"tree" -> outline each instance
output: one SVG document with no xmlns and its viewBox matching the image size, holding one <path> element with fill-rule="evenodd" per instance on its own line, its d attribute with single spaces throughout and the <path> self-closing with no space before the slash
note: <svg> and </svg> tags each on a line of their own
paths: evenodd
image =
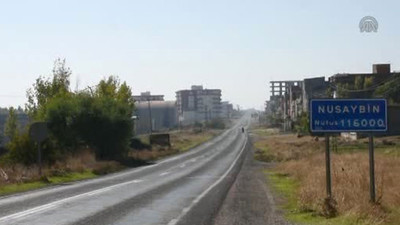
<svg viewBox="0 0 400 225">
<path fill-rule="evenodd" d="M 7 157 L 11 162 L 18 163 L 22 163 L 27 165 L 35 162 L 36 154 L 33 143 L 30 139 L 28 132 L 24 131 L 20 133 L 18 129 L 17 110 L 12 107 L 8 109 L 9 114 L 5 125 L 4 132 L 7 137 L 11 140 L 7 143 L 6 148 L 8 150 Z"/>
<path fill-rule="evenodd" d="M 355 90 L 362 90 L 364 86 L 364 77 L 362 76 L 356 76 L 355 80 L 354 89 Z"/>
<path fill-rule="evenodd" d="M 18 123 L 17 119 L 16 110 L 12 107 L 11 106 L 8 110 L 8 117 L 5 124 L 4 131 L 5 135 L 11 140 L 15 140 L 14 139 L 18 134 Z"/>
<path fill-rule="evenodd" d="M 400 103 L 400 77 L 398 74 L 397 76 L 380 86 L 375 90 L 374 95 L 377 97 L 382 97 L 387 99 L 393 103 Z"/>
<path fill-rule="evenodd" d="M 50 136 L 55 145 L 63 152 L 75 152 L 77 149 L 81 140 L 78 133 L 73 128 L 78 110 L 79 106 L 78 104 L 77 95 L 72 93 L 59 96 L 53 98 L 48 101 L 44 115 L 44 121 L 48 122 L 48 127 L 50 131 Z"/>
<path fill-rule="evenodd" d="M 7 143 L 6 148 L 8 149 L 7 158 L 11 161 L 9 162 L 17 163 L 21 163 L 27 165 L 29 165 L 35 163 L 37 155 L 36 154 L 36 150 L 35 146 L 31 140 L 29 136 L 28 132 L 25 132 L 15 136 L 14 139 Z M 42 152 L 46 154 L 44 156 L 48 155 L 49 153 L 48 151 L 44 151 Z"/>
<path fill-rule="evenodd" d="M 75 120 L 74 127 L 80 135 L 84 141 L 94 147 L 96 151 L 96 156 L 101 159 L 118 159 L 125 156 L 129 149 L 129 145 L 130 139 L 133 135 L 133 121 L 132 116 L 134 112 L 134 102 L 131 89 L 126 83 L 120 84 L 119 79 L 111 75 L 109 78 L 101 80 L 93 93 L 89 92 L 83 92 L 79 94 L 78 103 L 79 108 Z"/>
<path fill-rule="evenodd" d="M 366 89 L 372 87 L 372 86 L 374 83 L 374 77 L 370 76 L 372 77 L 366 77 L 364 81 L 364 89 Z"/>
<path fill-rule="evenodd" d="M 350 97 L 349 91 L 351 86 L 351 85 L 347 84 L 349 83 L 345 83 L 343 84 L 339 83 L 338 85 L 337 83 L 337 97 L 342 98 L 346 98 Z"/>
<path fill-rule="evenodd" d="M 121 103 L 126 104 L 129 109 L 130 107 L 129 113 L 133 113 L 129 115 L 132 116 L 133 114 L 134 105 L 134 101 L 131 89 L 124 81 L 121 85 L 119 78 L 114 76 L 111 76 L 106 79 L 101 80 L 97 86 L 96 87 L 95 96 L 101 98 L 111 98 Z"/>
<path fill-rule="evenodd" d="M 296 132 L 302 134 L 308 134 L 310 131 L 309 114 L 306 112 L 302 112 L 299 118 L 296 122 L 295 127 Z"/>
<path fill-rule="evenodd" d="M 50 137 L 46 143 L 47 149 L 47 154 L 58 157 L 76 151 L 82 145 L 90 145 L 95 151 L 96 157 L 100 159 L 118 159 L 127 155 L 130 139 L 133 135 L 133 122 L 132 118 L 134 111 L 134 102 L 131 89 L 125 82 L 121 83 L 117 77 L 111 76 L 100 81 L 94 88 L 90 88 L 86 90 L 73 92 L 70 89 L 70 80 L 71 70 L 65 66 L 65 60 L 59 59 L 55 61 L 51 80 L 43 77 L 39 77 L 34 84 L 32 88 L 27 91 L 28 99 L 26 106 L 26 110 L 32 119 L 48 122 Z"/>
<path fill-rule="evenodd" d="M 36 120 L 43 120 L 44 115 L 46 110 L 47 103 L 53 98 L 57 96 L 64 95 L 70 93 L 69 89 L 70 83 L 70 79 L 71 71 L 65 64 L 65 60 L 58 59 L 54 62 L 54 66 L 52 72 L 52 79 L 47 79 L 41 76 L 37 79 L 32 88 L 28 89 L 27 94 L 28 102 L 25 106 L 26 110 L 32 119 Z"/>
</svg>

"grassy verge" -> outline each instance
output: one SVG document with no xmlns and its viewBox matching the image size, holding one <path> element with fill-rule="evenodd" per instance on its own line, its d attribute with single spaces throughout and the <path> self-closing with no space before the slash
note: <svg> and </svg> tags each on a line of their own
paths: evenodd
<svg viewBox="0 0 400 225">
<path fill-rule="evenodd" d="M 274 161 L 279 163 L 272 171 L 266 171 L 266 175 L 276 191 L 284 200 L 282 206 L 287 219 L 297 224 L 363 225 L 400 224 L 400 197 L 398 189 L 400 185 L 400 137 L 375 138 L 376 154 L 375 163 L 376 189 L 378 204 L 369 204 L 369 179 L 368 150 L 366 140 L 362 139 L 349 142 L 338 138 L 337 142 L 338 150 L 332 153 L 332 160 L 331 164 L 334 202 L 333 207 L 338 216 L 328 218 L 325 188 L 324 138 L 317 140 L 311 137 L 298 138 L 294 135 L 274 135 L 259 131 L 254 133 L 253 144 L 256 150 L 255 158 L 262 161 Z"/>
<path fill-rule="evenodd" d="M 221 132 L 219 131 L 207 131 L 209 132 L 204 132 L 192 135 L 187 135 L 186 133 L 183 137 L 182 134 L 173 134 L 172 139 L 172 147 L 180 152 L 184 152 L 201 144 L 207 141 L 216 136 Z"/>
<path fill-rule="evenodd" d="M 62 176 L 52 176 L 36 181 L 22 183 L 12 184 L 5 184 L 0 186 L 0 195 L 4 195 L 16 193 L 40 188 L 45 187 L 51 185 L 81 180 L 95 177 L 98 176 L 91 171 L 85 171 L 81 173 L 76 172 L 68 173 Z"/>
<path fill-rule="evenodd" d="M 282 200 L 284 203 L 280 206 L 285 212 L 285 218 L 290 221 L 297 224 L 312 225 L 365 225 L 369 224 L 368 221 L 365 221 L 354 216 L 349 215 L 331 218 L 327 218 L 322 216 L 317 215 L 315 212 L 311 212 L 306 210 L 302 210 L 299 206 L 296 192 L 299 186 L 298 182 L 294 179 L 285 174 L 284 174 L 270 170 L 265 170 L 264 172 L 274 191 Z"/>
</svg>

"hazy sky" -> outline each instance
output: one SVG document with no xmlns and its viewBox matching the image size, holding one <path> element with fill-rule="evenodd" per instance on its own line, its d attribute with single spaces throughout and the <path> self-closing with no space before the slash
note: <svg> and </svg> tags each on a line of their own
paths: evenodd
<svg viewBox="0 0 400 225">
<path fill-rule="evenodd" d="M 387 1 L 320 1 L 266 1 L 205 0 L 155 1 L 148 0 L 134 1 L 90 1 L 86 0 L 74 1 L 17 1 L 7 1 L 0 3 L 0 106 L 23 105 L 26 101 L 25 92 L 39 75 L 49 75 L 55 58 L 66 58 L 67 64 L 73 71 L 72 88 L 93 85 L 106 75 L 117 75 L 131 85 L 135 94 L 148 90 L 155 94 L 164 94 L 167 99 L 175 99 L 175 90 L 190 88 L 191 84 L 201 84 L 208 88 L 222 88 L 223 99 L 245 107 L 253 107 L 260 109 L 269 97 L 269 80 L 301 79 L 316 76 L 328 76 L 340 72 L 371 72 L 373 63 L 392 63 L 392 70 L 400 70 L 400 4 L 399 0 Z M 374 16 L 379 22 L 378 33 L 360 33 L 358 26 L 360 19 L 368 15 Z"/>
</svg>

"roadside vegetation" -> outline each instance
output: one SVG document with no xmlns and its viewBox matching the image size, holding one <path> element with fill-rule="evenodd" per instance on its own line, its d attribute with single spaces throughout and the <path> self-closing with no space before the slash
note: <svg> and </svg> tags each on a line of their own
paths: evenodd
<svg viewBox="0 0 400 225">
<path fill-rule="evenodd" d="M 180 153 L 184 152 L 201 144 L 211 139 L 216 136 L 222 132 L 222 130 L 208 129 L 200 131 L 196 129 L 192 128 L 187 128 L 182 130 L 170 132 L 170 136 L 171 146 L 157 146 L 159 145 L 150 146 L 149 141 L 148 135 L 143 135 L 139 137 L 140 141 L 145 144 L 144 149 L 139 150 L 131 151 L 129 156 L 137 160 L 146 161 L 151 161 L 163 158 L 171 155 Z"/>
<path fill-rule="evenodd" d="M 268 162 L 276 162 L 276 167 L 265 172 L 267 178 L 282 198 L 282 207 L 285 212 L 287 219 L 298 224 L 311 224 L 320 225 L 324 224 L 341 225 L 359 224 L 366 225 L 391 224 L 398 224 L 400 220 L 400 194 L 399 190 L 400 184 L 400 137 L 384 137 L 375 139 L 375 150 L 376 154 L 375 163 L 377 203 L 373 204 L 369 203 L 369 180 L 368 143 L 366 139 L 360 139 L 356 141 L 347 141 L 338 137 L 335 143 L 331 143 L 331 146 L 336 145 L 332 153 L 331 159 L 333 202 L 326 202 L 324 139 L 308 136 L 300 136 L 292 134 L 280 135 L 270 129 L 256 128 L 253 132 L 253 143 L 256 150 L 255 155 L 256 159 Z"/>
<path fill-rule="evenodd" d="M 72 72 L 66 65 L 64 60 L 57 59 L 51 74 L 48 78 L 41 75 L 27 91 L 28 100 L 24 110 L 29 116 L 29 122 L 26 127 L 19 124 L 17 117 L 17 110 L 11 107 L 7 109 L 8 117 L 4 129 L 4 135 L 0 135 L 0 141 L 8 140 L 4 149 L 0 149 L 0 195 L 8 194 L 66 182 L 90 178 L 118 171 L 128 167 L 134 167 L 150 163 L 154 160 L 185 151 L 210 139 L 218 134 L 225 126 L 224 121 L 212 121 L 208 123 L 171 132 L 170 136 L 170 146 L 149 145 L 147 136 L 133 139 L 133 117 L 135 110 L 135 105 L 132 95 L 132 90 L 125 82 L 121 82 L 116 76 L 109 76 L 99 81 L 97 85 L 80 90 L 70 90 L 70 77 Z M 43 162 L 42 175 L 38 173 L 37 158 L 37 144 L 30 137 L 28 131 L 29 125 L 38 121 L 44 121 L 48 123 L 49 137 L 42 145 L 42 156 Z"/>
</svg>

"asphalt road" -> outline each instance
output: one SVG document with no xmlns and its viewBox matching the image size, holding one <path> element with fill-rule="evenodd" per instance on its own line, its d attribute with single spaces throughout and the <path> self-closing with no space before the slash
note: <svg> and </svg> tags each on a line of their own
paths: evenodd
<svg viewBox="0 0 400 225">
<path fill-rule="evenodd" d="M 48 188 L 0 198 L 0 225 L 29 224 L 29 225 L 86 224 L 90 225 L 113 224 L 119 225 L 126 224 L 132 225 L 163 224 L 171 225 L 186 224 L 211 224 L 236 176 L 240 170 L 245 154 L 248 148 L 247 139 L 247 133 L 241 133 L 241 127 L 249 124 L 249 117 L 245 116 L 236 125 L 219 136 L 183 154 L 159 161 L 152 165 L 125 171 L 90 180 L 55 186 Z"/>
</svg>

